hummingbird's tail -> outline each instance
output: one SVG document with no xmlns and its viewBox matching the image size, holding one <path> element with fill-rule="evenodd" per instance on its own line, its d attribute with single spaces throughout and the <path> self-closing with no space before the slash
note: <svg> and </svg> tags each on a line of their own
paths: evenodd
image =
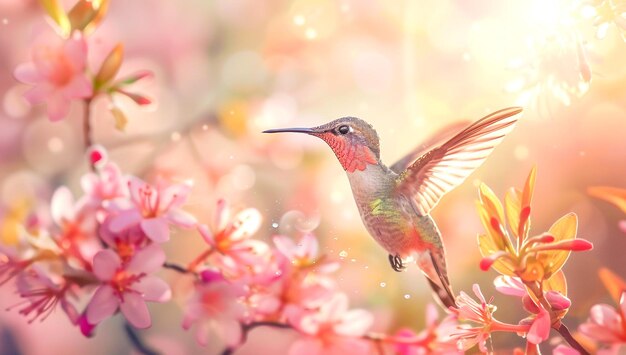
<svg viewBox="0 0 626 355">
<path fill-rule="evenodd" d="M 433 265 L 436 272 L 442 285 L 442 287 L 427 277 L 427 279 L 433 291 L 437 296 L 437 297 L 446 309 L 453 308 L 457 308 L 456 300 L 454 295 L 452 292 L 450 284 L 446 273 L 444 273 L 439 269 L 438 264 L 434 259 L 434 255 L 430 257 L 433 258 Z"/>
<path fill-rule="evenodd" d="M 447 309 L 451 307 L 457 308 L 455 297 L 451 289 L 451 286 L 447 274 L 445 256 L 443 249 L 432 248 L 432 249 L 424 253 L 420 256 L 419 265 L 426 277 L 433 291 L 444 308 Z"/>
</svg>

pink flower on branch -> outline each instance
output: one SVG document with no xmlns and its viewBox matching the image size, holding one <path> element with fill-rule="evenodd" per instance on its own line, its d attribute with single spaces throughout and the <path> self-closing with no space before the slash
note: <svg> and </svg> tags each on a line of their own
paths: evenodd
<svg viewBox="0 0 626 355">
<path fill-rule="evenodd" d="M 139 225 L 145 234 L 154 242 L 161 243 L 169 240 L 169 223 L 186 228 L 194 227 L 197 219 L 180 207 L 186 202 L 191 187 L 190 184 L 175 184 L 167 186 L 159 182 L 155 188 L 138 178 L 130 176 L 127 181 L 130 194 L 130 206 L 124 206 L 129 202 L 123 199 L 117 199 L 115 208 L 119 208 L 118 213 L 113 216 L 110 223 L 110 228 L 113 233 L 118 233 L 132 226 Z"/>
<path fill-rule="evenodd" d="M 457 340 L 458 349 L 467 350 L 477 344 L 482 352 L 487 352 L 486 343 L 492 333 L 501 331 L 506 332 L 522 333 L 526 334 L 528 341 L 533 344 L 537 344 L 547 339 L 550 331 L 550 316 L 542 307 L 537 316 L 528 322 L 518 325 L 514 325 L 501 322 L 493 317 L 496 307 L 486 300 L 477 284 L 474 283 L 473 290 L 479 302 L 477 302 L 463 291 L 457 299 L 458 308 L 450 308 L 460 321 L 468 321 L 473 325 L 465 324 L 460 325 L 458 331 L 450 336 Z"/>
<path fill-rule="evenodd" d="M 25 98 L 32 104 L 46 103 L 48 116 L 51 121 L 57 121 L 67 116 L 72 100 L 90 98 L 93 94 L 93 86 L 85 73 L 87 54 L 87 43 L 81 35 L 77 34 L 71 38 L 64 41 L 56 40 L 38 44 L 33 49 L 32 57 L 33 61 L 19 66 L 15 69 L 14 75 L 19 81 L 35 86 L 25 93 Z"/>
<path fill-rule="evenodd" d="M 197 323 L 196 338 L 197 342 L 203 346 L 207 345 L 209 334 L 214 331 L 230 348 L 237 345 L 242 341 L 242 331 L 240 320 L 244 317 L 245 307 L 242 301 L 246 292 L 241 284 L 226 280 L 220 273 L 210 270 L 206 270 L 201 273 L 201 280 L 195 283 L 194 293 L 187 303 L 182 327 L 187 330 Z"/>
<path fill-rule="evenodd" d="M 119 256 L 110 249 L 100 251 L 94 258 L 93 267 L 94 273 L 101 283 L 88 305 L 86 315 L 89 324 L 96 325 L 116 313 L 119 309 L 131 325 L 140 328 L 148 328 L 151 324 L 150 316 L 145 301 L 164 303 L 171 298 L 171 291 L 169 285 L 162 280 L 151 275 L 162 267 L 166 256 L 158 244 L 152 244 L 137 252 L 127 264 L 123 264 Z"/>
<path fill-rule="evenodd" d="M 18 293 L 25 301 L 14 306 L 23 306 L 18 312 L 26 317 L 31 317 L 28 321 L 30 324 L 38 318 L 43 321 L 55 310 L 57 305 L 60 305 L 67 315 L 72 323 L 76 324 L 79 316 L 77 311 L 67 298 L 70 294 L 70 288 L 72 284 L 63 279 L 58 282 L 53 281 L 51 277 L 45 274 L 41 268 L 35 267 L 19 275 L 16 282 Z"/>
<path fill-rule="evenodd" d="M 361 309 L 348 310 L 348 297 L 342 293 L 337 293 L 330 301 L 321 306 L 318 310 L 304 311 L 297 315 L 294 315 L 291 321 L 294 327 L 305 336 L 293 343 L 289 351 L 289 355 L 306 354 L 314 355 L 329 354 L 344 354 L 348 353 L 356 355 L 370 353 L 370 342 L 362 338 L 373 323 L 373 316 L 368 312 Z"/>
<path fill-rule="evenodd" d="M 591 309 L 589 319 L 579 327 L 580 332 L 599 342 L 607 345 L 626 344 L 626 289 L 621 295 L 618 308 L 616 309 L 606 304 L 600 304 L 594 305 Z"/>
<path fill-rule="evenodd" d="M 269 257 L 269 247 L 262 241 L 249 238 L 259 229 L 262 219 L 261 214 L 254 208 L 245 209 L 239 212 L 231 219 L 229 207 L 224 200 L 219 200 L 217 204 L 216 219 L 211 229 L 204 224 L 198 225 L 198 231 L 211 248 L 204 252 L 191 262 L 188 268 L 192 271 L 208 257 L 211 256 L 214 263 L 219 267 L 225 270 L 228 275 L 236 276 L 258 273 L 267 265 Z"/>
<path fill-rule="evenodd" d="M 463 354 L 457 348 L 456 342 L 450 335 L 456 332 L 458 324 L 455 317 L 451 315 L 447 316 L 442 321 L 438 321 L 439 315 L 435 304 L 428 304 L 426 308 L 426 328 L 417 334 L 410 329 L 406 328 L 399 331 L 392 337 L 389 340 L 396 343 L 395 350 L 398 355 L 416 355 L 433 353 L 444 354 Z"/>
<path fill-rule="evenodd" d="M 300 268 L 314 267 L 316 272 L 325 273 L 330 273 L 336 271 L 340 266 L 338 262 L 330 261 L 323 261 L 323 257 L 318 257 L 319 246 L 317 238 L 312 233 L 305 233 L 301 238 L 297 244 L 290 238 L 285 236 L 279 235 L 274 236 L 273 239 L 275 245 L 279 252 L 295 267 Z"/>
</svg>

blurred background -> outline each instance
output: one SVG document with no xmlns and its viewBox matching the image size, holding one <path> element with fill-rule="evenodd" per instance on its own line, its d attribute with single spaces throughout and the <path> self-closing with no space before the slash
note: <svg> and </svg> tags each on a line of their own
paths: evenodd
<svg viewBox="0 0 626 355">
<path fill-rule="evenodd" d="M 626 45 L 619 27 L 602 16 L 601 7 L 589 2 L 547 0 L 403 1 L 346 0 L 291 1 L 265 0 L 112 1 L 106 20 L 89 40 L 89 61 L 94 69 L 117 42 L 125 44 L 125 60 L 120 73 L 149 68 L 156 77 L 133 86 L 155 100 L 146 108 L 120 99 L 117 103 L 130 119 L 124 133 L 116 130 L 105 99 L 93 103 L 94 140 L 106 147 L 124 172 L 151 178 L 161 175 L 177 180 L 192 179 L 195 185 L 187 209 L 205 223 L 211 218 L 216 199 L 225 198 L 237 208 L 256 207 L 265 218 L 257 238 L 267 240 L 276 232 L 294 237 L 311 230 L 319 237 L 323 252 L 343 263 L 336 277 L 354 307 L 369 308 L 376 316 L 375 330 L 393 332 L 402 327 L 422 328 L 425 308 L 432 296 L 417 267 L 398 274 L 389 267 L 386 253 L 370 238 L 361 223 L 346 176 L 329 148 L 319 139 L 294 135 L 262 135 L 262 129 L 319 125 L 342 116 L 357 116 L 370 122 L 380 134 L 382 160 L 389 165 L 449 123 L 476 119 L 500 108 L 521 104 L 526 109 L 517 127 L 466 182 L 443 199 L 433 213 L 448 249 L 449 274 L 456 293 L 478 282 L 488 298 L 494 295 L 498 319 L 514 323 L 522 317 L 516 300 L 496 293 L 491 284 L 496 272 L 480 272 L 476 235 L 483 232 L 475 208 L 478 182 L 486 182 L 502 199 L 508 187 L 521 187 L 532 166 L 538 167 L 531 234 L 540 234 L 561 216 L 573 210 L 579 217 L 579 235 L 595 243 L 594 251 L 574 254 L 564 268 L 573 305 L 565 322 L 573 329 L 586 318 L 592 304 L 611 302 L 596 273 L 603 265 L 626 277 L 626 235 L 617 227 L 624 214 L 611 205 L 586 195 L 587 186 L 604 185 L 626 188 Z M 30 43 L 49 26 L 38 3 L 32 0 L 0 0 L 0 203 L 4 220 L 23 205 L 48 200 L 56 187 L 63 183 L 79 193 L 79 177 L 89 169 L 84 158 L 80 104 L 73 106 L 70 116 L 61 122 L 49 122 L 42 107 L 30 107 L 21 96 L 27 87 L 12 77 L 15 66 L 30 59 Z M 0 312 L 0 349 L 12 344 L 26 354 L 69 353 L 109 354 L 131 352 L 119 316 L 101 325 L 94 339 L 85 339 L 60 311 L 41 323 L 28 324 L 16 311 Z M 144 333 L 147 342 L 171 354 L 207 354 L 180 326 L 182 318 L 180 301 L 150 306 L 155 325 Z M 238 354 L 283 353 L 296 335 L 288 330 L 256 329 Z M 184 262 L 194 257 L 204 241 L 196 234 L 177 231 L 167 250 L 170 260 Z M 19 302 L 10 286 L 0 288 L 2 309 Z M 520 337 L 494 336 L 495 347 L 522 345 Z M 180 276 L 164 270 L 163 275 L 175 286 Z M 216 353 L 223 347 L 216 341 L 207 352 Z"/>
</svg>

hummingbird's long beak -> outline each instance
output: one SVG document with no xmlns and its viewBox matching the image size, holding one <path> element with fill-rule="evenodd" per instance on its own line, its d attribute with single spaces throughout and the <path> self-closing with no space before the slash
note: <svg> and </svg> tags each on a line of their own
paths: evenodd
<svg viewBox="0 0 626 355">
<path fill-rule="evenodd" d="M 271 129 L 263 131 L 262 133 L 280 133 L 287 132 L 298 133 L 302 133 L 311 134 L 316 132 L 314 129 L 310 128 L 286 128 L 282 129 Z"/>
</svg>

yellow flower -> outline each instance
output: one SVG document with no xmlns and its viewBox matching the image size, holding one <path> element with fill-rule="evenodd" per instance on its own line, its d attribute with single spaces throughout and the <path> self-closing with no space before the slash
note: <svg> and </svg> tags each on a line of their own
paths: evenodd
<svg viewBox="0 0 626 355">
<path fill-rule="evenodd" d="M 481 221 L 487 232 L 478 236 L 478 244 L 483 258 L 480 265 L 482 270 L 487 270 L 492 267 L 498 272 L 503 275 L 520 277 L 524 282 L 542 282 L 549 279 L 561 269 L 572 251 L 582 251 L 592 249 L 593 245 L 585 239 L 576 239 L 577 227 L 577 216 L 573 213 L 566 214 L 554 223 L 548 232 L 537 236 L 529 237 L 529 233 L 531 222 L 531 205 L 536 175 L 536 168 L 532 168 L 522 191 L 512 188 L 506 193 L 504 206 L 487 185 L 481 184 L 479 191 L 480 199 L 477 204 L 478 211 Z"/>
</svg>

